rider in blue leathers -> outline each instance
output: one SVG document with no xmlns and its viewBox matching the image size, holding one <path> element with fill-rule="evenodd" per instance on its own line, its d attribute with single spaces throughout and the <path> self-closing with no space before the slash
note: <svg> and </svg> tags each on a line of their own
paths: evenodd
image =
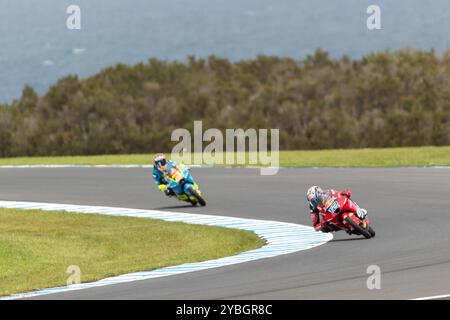
<svg viewBox="0 0 450 320">
<path fill-rule="evenodd" d="M 154 156 L 153 176 L 154 182 L 157 184 L 158 188 L 168 196 L 172 196 L 176 194 L 171 189 L 167 187 L 167 183 L 165 179 L 166 175 L 171 172 L 172 168 L 178 166 L 178 165 L 175 161 L 167 160 L 164 154 L 159 153 Z"/>
<path fill-rule="evenodd" d="M 154 156 L 153 177 L 154 181 L 158 188 L 168 196 L 176 196 L 178 200 L 189 202 L 194 206 L 198 204 L 205 207 L 206 202 L 202 196 L 202 193 L 190 173 L 190 169 L 183 164 L 175 161 L 167 160 L 163 153 L 159 153 Z"/>
</svg>

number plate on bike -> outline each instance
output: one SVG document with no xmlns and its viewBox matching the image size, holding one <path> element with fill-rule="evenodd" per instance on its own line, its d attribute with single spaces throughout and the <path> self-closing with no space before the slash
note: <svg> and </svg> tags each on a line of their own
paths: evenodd
<svg viewBox="0 0 450 320">
<path fill-rule="evenodd" d="M 170 173 L 169 178 L 173 180 L 178 183 L 180 182 L 183 177 L 183 174 L 179 171 L 175 170 Z"/>
<path fill-rule="evenodd" d="M 327 211 L 331 213 L 338 213 L 340 208 L 339 205 L 338 201 L 336 200 L 329 206 Z"/>
</svg>

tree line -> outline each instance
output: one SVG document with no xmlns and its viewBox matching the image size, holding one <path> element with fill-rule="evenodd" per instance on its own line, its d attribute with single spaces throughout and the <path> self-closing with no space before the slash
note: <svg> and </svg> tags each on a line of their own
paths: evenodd
<svg viewBox="0 0 450 320">
<path fill-rule="evenodd" d="M 310 149 L 450 145 L 450 50 L 439 55 L 433 51 L 423 51 L 406 48 L 398 51 L 373 53 L 359 59 L 352 59 L 346 56 L 332 60 L 326 52 L 319 50 L 300 61 L 289 58 L 259 56 L 254 59 L 234 62 L 214 56 L 204 58 L 188 57 L 185 62 L 153 60 L 131 66 L 118 64 L 86 79 L 70 76 L 62 78 L 40 97 L 30 86 L 25 86 L 21 97 L 10 104 L 0 105 L 0 156 L 88 155 L 96 154 L 141 153 L 160 150 L 169 151 L 176 142 L 170 141 L 171 133 L 176 128 L 192 129 L 194 120 L 203 120 L 203 129 L 216 128 L 223 130 L 227 128 L 280 128 L 280 149 Z"/>
</svg>

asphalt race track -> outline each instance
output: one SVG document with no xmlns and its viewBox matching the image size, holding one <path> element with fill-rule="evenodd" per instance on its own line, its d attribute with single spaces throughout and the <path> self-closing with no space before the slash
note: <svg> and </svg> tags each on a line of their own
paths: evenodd
<svg viewBox="0 0 450 320">
<path fill-rule="evenodd" d="M 204 192 L 208 205 L 204 208 L 192 208 L 172 199 L 168 199 L 154 187 L 149 169 L 122 169 L 66 168 L 62 169 L 0 169 L 0 200 L 35 201 L 74 204 L 99 205 L 202 213 L 310 224 L 304 193 L 309 185 L 319 184 L 324 187 L 347 188 L 354 190 L 353 198 L 363 207 L 367 208 L 377 235 L 375 239 L 367 240 L 348 236 L 343 232 L 336 233 L 334 240 L 317 248 L 293 254 L 215 269 L 162 278 L 37 297 L 39 299 L 405 299 L 450 294 L 450 168 L 402 168 L 356 169 L 343 168 L 335 169 L 291 168 L 281 169 L 276 176 L 261 176 L 258 169 L 230 169 L 204 168 L 191 170 Z M 381 269 L 381 290 L 369 290 L 366 285 L 369 265 L 378 265 Z"/>
</svg>

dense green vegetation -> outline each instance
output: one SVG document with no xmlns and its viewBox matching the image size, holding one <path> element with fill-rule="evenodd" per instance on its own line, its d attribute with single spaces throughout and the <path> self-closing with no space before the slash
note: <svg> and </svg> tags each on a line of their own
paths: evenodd
<svg viewBox="0 0 450 320">
<path fill-rule="evenodd" d="M 206 60 L 190 57 L 185 63 L 154 60 L 132 66 L 120 64 L 87 79 L 80 80 L 75 76 L 69 76 L 59 81 L 41 98 L 29 87 L 24 88 L 22 97 L 10 105 L 0 107 L 0 156 L 61 155 L 140 153 L 159 150 L 168 151 L 176 143 L 169 141 L 174 128 L 192 128 L 194 120 L 203 120 L 203 128 L 280 128 L 280 147 L 287 150 L 306 149 L 385 147 L 437 145 L 450 145 L 450 50 L 440 56 L 432 52 L 405 49 L 395 52 L 374 53 L 358 60 L 345 57 L 334 61 L 320 50 L 301 61 L 284 58 L 261 56 L 253 60 L 234 62 L 212 56 Z"/>
</svg>

